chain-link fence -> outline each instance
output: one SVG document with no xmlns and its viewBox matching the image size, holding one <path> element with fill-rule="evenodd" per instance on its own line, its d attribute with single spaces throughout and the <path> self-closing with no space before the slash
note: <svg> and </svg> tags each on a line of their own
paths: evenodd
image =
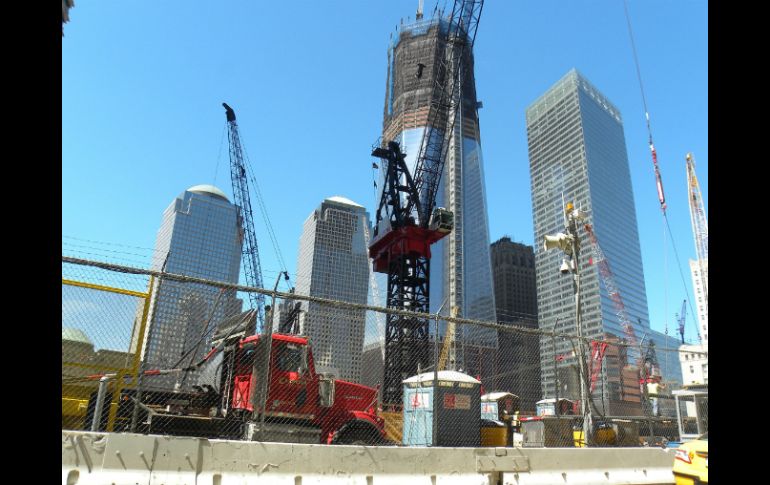
<svg viewBox="0 0 770 485">
<path fill-rule="evenodd" d="M 414 446 L 585 446 L 658 446 L 708 431 L 707 390 L 682 389 L 678 351 L 674 348 L 638 349 L 644 360 L 631 361 L 628 342 L 607 333 L 600 340 L 578 339 L 573 335 L 539 329 L 534 319 L 510 318 L 501 323 L 463 318 L 456 310 L 435 314 L 417 314 L 408 311 L 245 287 L 172 274 L 64 257 L 63 262 L 62 328 L 62 428 L 85 429 L 266 441 Z M 257 311 L 245 310 L 248 291 L 263 293 L 269 305 L 262 322 Z M 385 392 L 385 382 L 398 382 Z"/>
</svg>

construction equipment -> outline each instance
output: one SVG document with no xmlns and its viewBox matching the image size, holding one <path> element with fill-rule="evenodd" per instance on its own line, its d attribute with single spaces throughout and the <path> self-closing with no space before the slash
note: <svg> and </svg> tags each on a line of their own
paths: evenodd
<svg viewBox="0 0 770 485">
<path fill-rule="evenodd" d="M 450 357 L 450 370 L 456 370 L 454 367 L 456 362 L 455 353 L 456 352 L 455 345 L 456 324 L 452 321 L 447 322 L 446 332 L 439 357 L 438 366 L 438 370 L 447 370 L 446 364 L 447 362 L 447 358 Z M 458 317 L 459 307 L 452 307 L 451 312 L 451 316 L 454 318 Z"/>
<path fill-rule="evenodd" d="M 653 348 L 654 368 L 647 360 L 648 356 L 643 353 L 641 349 L 642 344 L 637 342 L 633 326 L 622 299 L 619 288 L 616 283 L 608 262 L 601 248 L 591 225 L 586 223 L 584 227 L 592 244 L 594 256 L 594 263 L 598 268 L 600 276 L 610 298 L 613 302 L 617 316 L 626 335 L 626 342 L 628 346 L 627 354 L 630 362 L 636 364 L 640 373 L 639 378 L 640 388 L 645 395 L 646 384 L 661 382 L 661 377 Z M 598 374 L 601 364 L 600 360 L 598 366 L 594 365 L 594 371 Z M 596 379 L 592 374 L 592 391 Z M 652 341 L 647 352 L 648 355 L 652 346 Z"/>
<path fill-rule="evenodd" d="M 607 342 L 597 341 L 591 341 L 591 359 L 589 363 L 590 387 L 590 391 L 592 394 L 596 386 L 596 383 L 601 372 L 603 358 L 608 346 Z"/>
<path fill-rule="evenodd" d="M 681 338 L 682 344 L 685 344 L 685 340 L 684 336 L 685 332 L 686 308 L 686 303 L 687 303 L 686 299 L 683 301 L 681 313 L 676 315 L 677 320 L 678 324 L 678 328 Z"/>
<path fill-rule="evenodd" d="M 585 224 L 584 227 L 588 235 L 591 242 L 594 256 L 593 263 L 597 266 L 601 279 L 614 306 L 616 314 L 624 331 L 629 349 L 629 358 L 633 352 L 636 356 L 632 361 L 639 361 L 640 357 L 637 350 L 637 341 L 631 320 L 625 308 L 622 297 L 606 258 L 603 251 L 600 246 L 592 227 L 591 224 Z"/>
<path fill-rule="evenodd" d="M 145 400 L 141 405 L 139 432 L 215 438 L 334 444 L 378 444 L 384 442 L 384 420 L 377 415 L 377 389 L 336 379 L 316 372 L 312 351 L 307 337 L 275 333 L 269 340 L 262 335 L 249 335 L 248 329 L 253 328 L 256 310 L 250 310 L 222 322 L 212 340 L 214 346 L 204 359 L 191 367 L 206 375 L 208 371 L 217 385 L 195 385 L 192 392 L 144 391 Z M 127 430 L 133 407 L 134 389 L 123 389 L 121 396 L 115 432 Z M 268 386 L 265 399 L 260 399 L 257 383 L 268 376 Z M 191 368 L 147 371 L 145 376 L 191 370 Z M 269 365 L 266 371 L 259 365 L 266 353 Z M 93 395 L 90 405 L 91 416 L 97 411 Z"/>
<path fill-rule="evenodd" d="M 689 204 L 691 219 L 698 261 L 699 271 L 698 277 L 701 283 L 703 291 L 703 297 L 706 310 L 708 305 L 708 229 L 703 202 L 697 178 L 695 172 L 695 162 L 691 153 L 687 153 L 686 158 Z"/>
<path fill-rule="evenodd" d="M 429 295 L 431 246 L 453 230 L 453 214 L 444 208 L 434 207 L 449 144 L 445 141 L 453 136 L 460 95 L 459 84 L 463 69 L 469 66 L 459 63 L 465 52 L 472 49 L 484 1 L 455 0 L 446 30 L 438 29 L 431 58 L 422 64 L 431 63 L 432 76 L 417 76 L 417 80 L 430 95 L 429 109 L 413 173 L 407 166 L 399 142 L 383 140 L 383 144 L 373 150 L 372 155 L 385 162 L 385 178 L 376 217 L 374 236 L 369 248 L 374 271 L 388 274 L 387 306 L 416 313 L 416 315 L 388 314 L 386 323 L 383 401 L 389 404 L 402 403 L 402 380 L 417 373 L 418 366 L 427 367 L 429 363 L 429 321 L 422 315 L 429 312 Z"/>
<path fill-rule="evenodd" d="M 247 173 L 235 113 L 226 103 L 222 103 L 226 111 L 229 144 L 230 170 L 235 205 L 239 208 L 240 236 L 243 240 L 242 257 L 247 286 L 262 288 L 262 275 L 256 234 L 254 226 Z M 264 323 L 265 311 L 265 298 L 263 294 L 255 292 L 248 292 L 248 296 L 251 307 L 258 310 L 256 324 L 261 328 Z"/>
</svg>

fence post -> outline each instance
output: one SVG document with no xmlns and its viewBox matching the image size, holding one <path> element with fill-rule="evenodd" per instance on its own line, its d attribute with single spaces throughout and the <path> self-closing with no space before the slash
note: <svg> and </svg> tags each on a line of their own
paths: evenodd
<svg viewBox="0 0 770 485">
<path fill-rule="evenodd" d="M 98 432 L 101 419 L 103 404 L 104 406 L 105 397 L 107 386 L 110 376 L 106 376 L 101 377 L 99 381 L 99 385 L 97 395 L 97 399 L 95 405 L 91 428 L 91 432 Z"/>
<path fill-rule="evenodd" d="M 441 310 L 440 308 L 435 317 L 434 356 L 434 373 L 433 386 L 432 409 L 432 446 L 437 446 L 437 434 L 438 420 L 437 416 L 438 408 L 437 402 L 438 396 L 438 349 L 439 327 L 439 314 Z"/>
</svg>

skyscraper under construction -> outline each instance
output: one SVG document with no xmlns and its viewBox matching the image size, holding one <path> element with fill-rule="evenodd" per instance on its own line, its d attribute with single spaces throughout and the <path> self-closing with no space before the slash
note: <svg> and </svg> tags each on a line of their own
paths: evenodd
<svg viewBox="0 0 770 485">
<path fill-rule="evenodd" d="M 454 231 L 432 247 L 430 298 L 431 313 L 443 306 L 444 314 L 448 314 L 450 308 L 457 308 L 460 316 L 490 321 L 496 319 L 489 248 L 489 237 L 478 114 L 481 104 L 477 102 L 473 69 L 473 53 L 466 49 L 459 66 L 464 72 L 457 90 L 460 99 L 454 131 L 449 139 L 443 174 L 436 198 L 436 206 L 446 208 L 454 212 Z M 449 23 L 440 12 L 428 20 L 419 13 L 415 22 L 401 25 L 392 37 L 388 52 L 388 63 L 382 139 L 397 141 L 406 155 L 407 166 L 413 171 L 427 121 L 433 88 L 435 42 L 446 42 Z M 497 334 L 491 329 L 463 327 L 458 328 L 456 365 L 473 374 L 492 374 L 494 358 L 487 352 L 497 347 Z M 455 45 L 448 49 L 449 55 L 461 52 Z"/>
</svg>

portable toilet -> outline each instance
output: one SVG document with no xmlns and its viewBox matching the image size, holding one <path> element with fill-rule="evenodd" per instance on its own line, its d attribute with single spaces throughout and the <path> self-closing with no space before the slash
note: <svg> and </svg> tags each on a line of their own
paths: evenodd
<svg viewBox="0 0 770 485">
<path fill-rule="evenodd" d="M 513 432 L 519 430 L 519 424 L 520 398 L 514 394 L 506 392 L 493 392 L 481 396 L 481 417 L 482 421 L 481 438 L 481 446 L 513 446 Z"/>
<path fill-rule="evenodd" d="M 436 443 L 433 442 L 434 380 L 435 372 L 428 372 L 411 377 L 403 381 L 403 427 L 402 444 L 411 446 L 480 447 L 480 381 L 472 377 L 457 371 L 439 371 L 435 398 L 437 418 Z"/>
</svg>

